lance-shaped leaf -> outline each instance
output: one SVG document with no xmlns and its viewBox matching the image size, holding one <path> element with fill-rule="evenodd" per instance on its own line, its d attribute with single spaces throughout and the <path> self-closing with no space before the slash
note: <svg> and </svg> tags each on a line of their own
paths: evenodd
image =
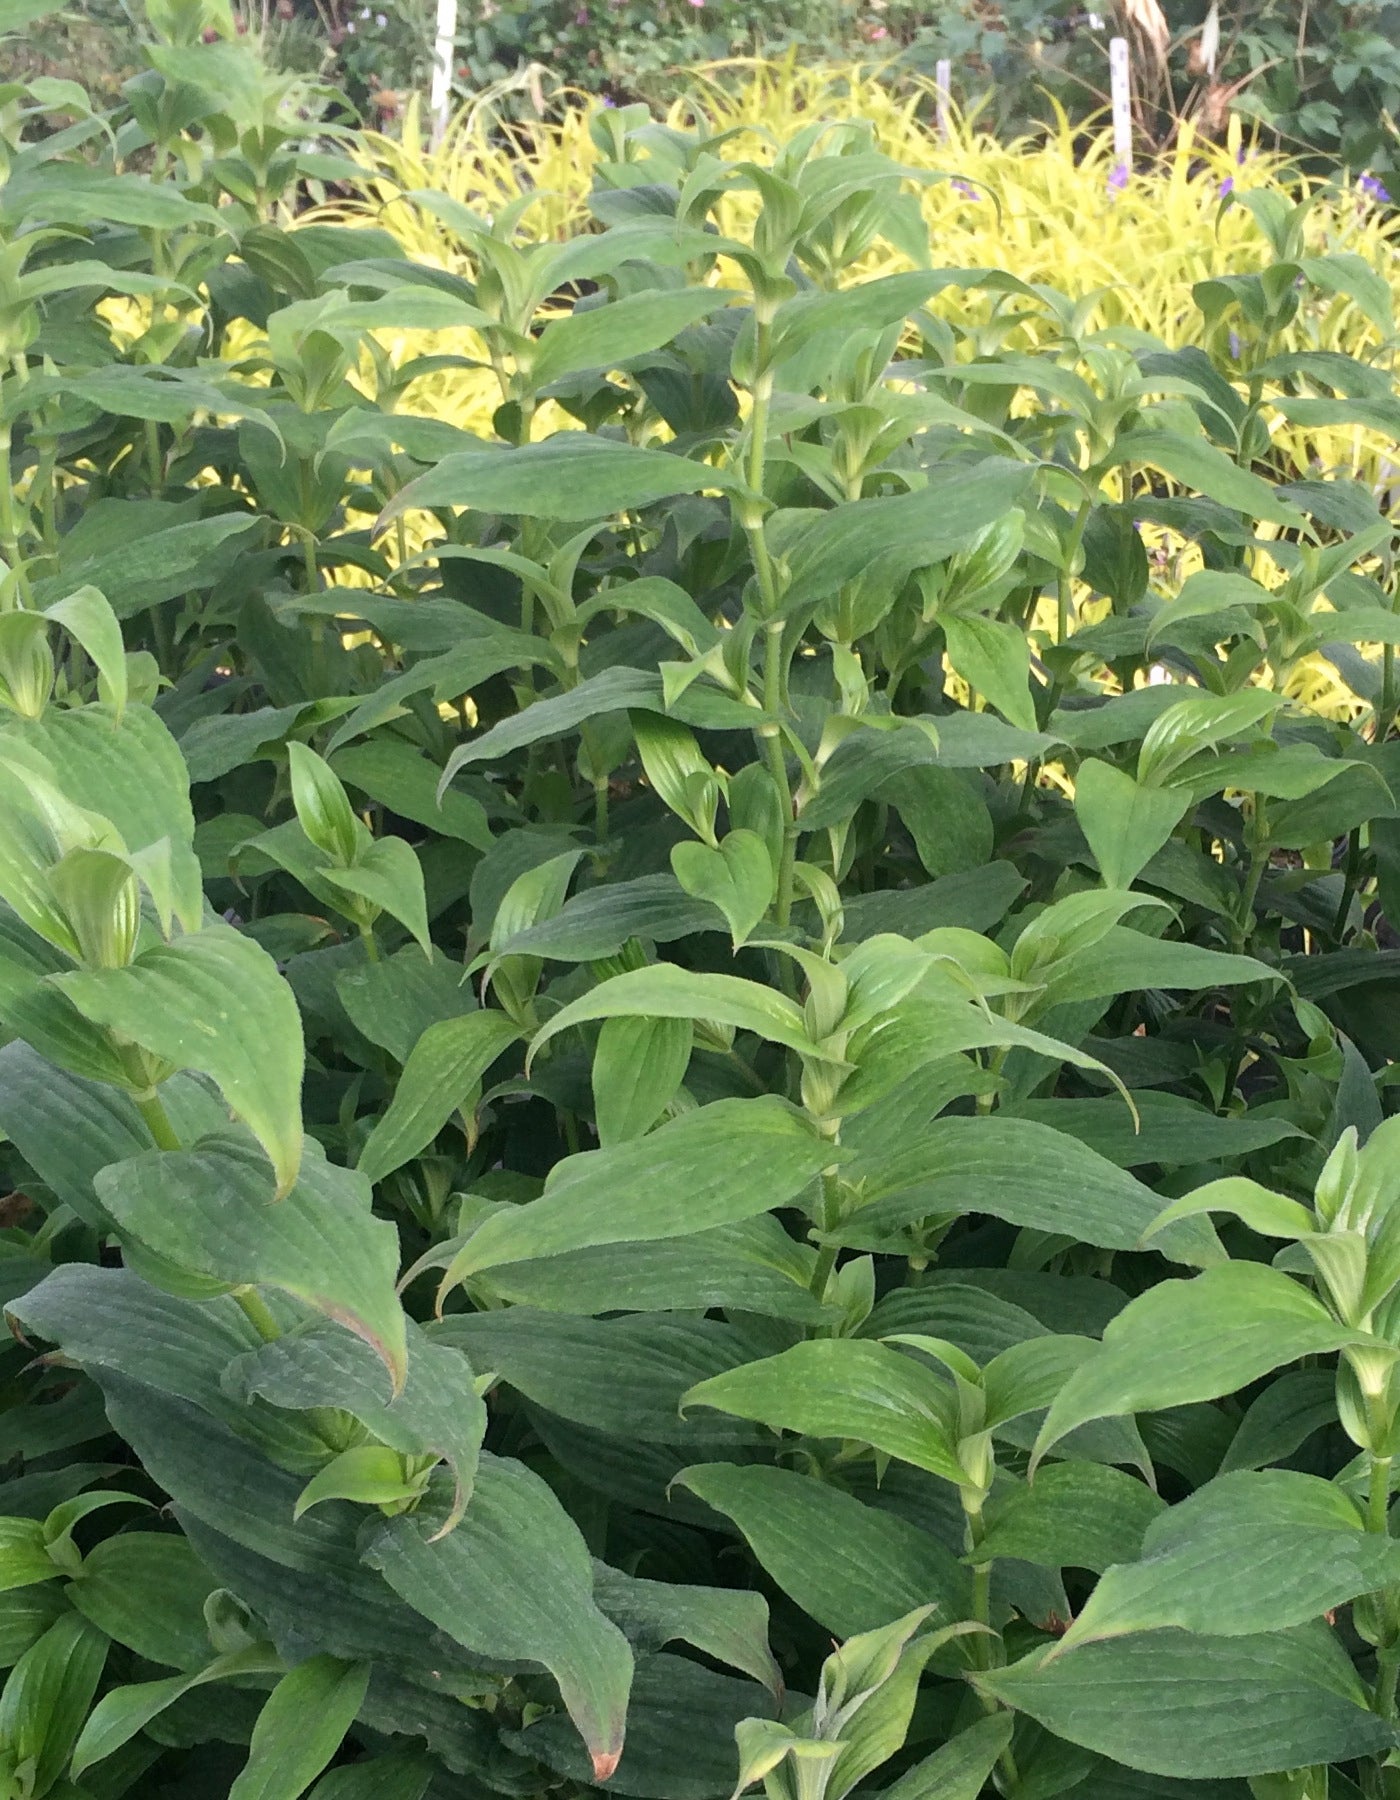
<svg viewBox="0 0 1400 1800">
<path fill-rule="evenodd" d="M 935 1603 L 943 1620 L 964 1617 L 971 1606 L 970 1574 L 938 1538 L 894 1513 L 872 1507 L 831 1484 L 786 1468 L 716 1463 L 687 1467 L 675 1480 L 735 1523 L 760 1565 L 784 1592 L 834 1635 L 843 1637 L 873 1629 L 921 1604 Z"/>
<path fill-rule="evenodd" d="M 1321 1623 L 1290 1631 L 1227 1639 L 1169 1630 L 1086 1645 L 1057 1658 L 1039 1652 L 1007 1668 L 974 1677 L 978 1689 L 1035 1719 L 1058 1736 L 1153 1775 L 1219 1780 L 1383 1754 L 1397 1743 L 1396 1727 L 1369 1710 L 1367 1692 L 1335 1637 Z"/>
<path fill-rule="evenodd" d="M 28 1768 L 30 1793 L 40 1795 L 49 1791 L 65 1768 L 98 1686 L 109 1649 L 109 1639 L 77 1612 L 63 1614 L 15 1663 L 0 1694 L 0 1756 L 13 1767 Z"/>
<path fill-rule="evenodd" d="M 597 1781 L 611 1776 L 621 1756 L 633 1661 L 625 1636 L 600 1611 L 594 1600 L 592 1562 L 581 1534 L 543 1481 L 516 1461 L 483 1455 L 471 1505 L 456 1531 L 441 1537 L 436 1509 L 431 1505 L 372 1527 L 364 1545 L 364 1558 L 406 1602 L 470 1652 L 495 1659 L 533 1663 L 547 1668 L 558 1684 L 564 1703 L 590 1754 Z"/>
<path fill-rule="evenodd" d="M 302 1151 L 300 1095 L 304 1055 L 300 1017 L 295 998 L 266 950 L 230 926 L 215 925 L 146 950 L 129 967 L 62 974 L 52 980 L 88 1019 L 131 1040 L 173 1065 L 209 1076 L 262 1144 L 276 1172 L 278 1194 L 285 1194 L 295 1181 Z"/>
<path fill-rule="evenodd" d="M 375 1184 L 420 1153 L 459 1109 L 475 1105 L 482 1076 L 520 1032 L 503 1013 L 482 1009 L 432 1024 L 420 1037 L 408 1057 L 390 1106 L 376 1123 L 359 1156 L 357 1169 Z"/>
<path fill-rule="evenodd" d="M 855 1440 L 956 1483 L 964 1479 L 955 1450 L 956 1405 L 950 1385 L 913 1359 L 880 1344 L 848 1339 L 803 1342 L 776 1356 L 744 1365 L 698 1384 L 685 1395 L 684 1408 L 703 1405 L 766 1424 L 775 1430 L 794 1430 L 811 1436 Z"/>
<path fill-rule="evenodd" d="M 895 1783 L 881 1791 L 886 1800 L 977 1800 L 997 1763 L 1009 1746 L 1014 1726 L 1013 1715 L 1002 1710 L 976 1722 L 906 1772 Z"/>
<path fill-rule="evenodd" d="M 446 1272 L 444 1290 L 481 1270 L 610 1243 L 638 1243 L 686 1236 L 713 1226 L 749 1218 L 789 1203 L 838 1154 L 830 1143 L 817 1137 L 796 1112 L 774 1097 L 719 1101 L 667 1123 L 640 1140 L 566 1158 L 553 1169 L 540 1199 L 492 1214 L 474 1232 Z"/>
<path fill-rule="evenodd" d="M 768 1642 L 768 1604 L 759 1593 L 638 1579 L 596 1561 L 594 1565 L 594 1596 L 599 1607 L 642 1650 L 656 1650 L 675 1640 L 687 1642 L 711 1657 L 751 1675 L 781 1700 L 783 1681 Z"/>
<path fill-rule="evenodd" d="M 1215 1266 L 1190 1281 L 1166 1280 L 1135 1299 L 1107 1326 L 1101 1349 L 1070 1378 L 1051 1407 L 1036 1444 L 1037 1457 L 1079 1425 L 1093 1419 L 1214 1399 L 1242 1388 L 1274 1368 L 1304 1357 L 1374 1340 L 1335 1321 L 1312 1293 L 1284 1273 L 1259 1263 L 1231 1262 Z"/>
<path fill-rule="evenodd" d="M 1400 1579 L 1400 1544 L 1388 1536 L 1367 1531 L 1355 1504 L 1333 1484 L 1300 1472 L 1272 1470 L 1222 1475 L 1153 1521 L 1144 1538 L 1141 1560 L 1109 1568 L 1053 1654 L 1061 1655 L 1080 1643 L 1171 1627 L 1231 1637 L 1284 1629 L 1323 1616 L 1351 1600 Z"/>
<path fill-rule="evenodd" d="M 380 528 L 409 508 L 467 507 L 482 511 L 583 522 L 604 519 L 617 512 L 650 505 L 660 500 L 730 485 L 718 470 L 672 453 L 615 442 L 581 432 L 563 432 L 546 441 L 516 449 L 464 452 L 444 458 L 434 469 L 404 486 L 381 515 Z"/>
<path fill-rule="evenodd" d="M 295 1186 L 283 1201 L 274 1202 L 268 1165 L 246 1139 L 230 1134 L 206 1139 L 193 1151 L 147 1153 L 108 1167 L 96 1180 L 97 1195 L 127 1237 L 179 1269 L 231 1286 L 265 1286 L 294 1295 L 365 1339 L 390 1371 L 396 1391 L 402 1387 L 406 1368 L 405 1319 L 395 1291 L 400 1252 L 395 1227 L 372 1215 L 370 1185 L 364 1177 L 309 1154 Z"/>
<path fill-rule="evenodd" d="M 531 1046 L 531 1061 L 548 1040 L 575 1025 L 606 1018 L 630 1016 L 700 1020 L 751 1032 L 813 1057 L 822 1054 L 806 1029 L 801 1009 L 784 995 L 740 977 L 682 969 L 672 964 L 658 964 L 617 975 L 563 1008 L 537 1034 Z"/>
<path fill-rule="evenodd" d="M 230 1365 L 223 1385 L 246 1400 L 258 1396 L 283 1409 L 337 1408 L 352 1414 L 384 1444 L 403 1454 L 439 1456 L 447 1463 L 455 1482 L 453 1504 L 442 1529 L 454 1528 L 470 1497 L 486 1423 L 486 1407 L 478 1392 L 472 1366 L 460 1349 L 431 1341 L 414 1325 L 408 1325 L 408 1365 L 403 1391 L 394 1397 L 382 1364 L 365 1343 L 348 1333 L 322 1325 L 282 1337 Z"/>
<path fill-rule="evenodd" d="M 370 1671 L 368 1663 L 350 1663 L 319 1654 L 289 1670 L 272 1690 L 252 1731 L 247 1762 L 229 1792 L 229 1800 L 298 1800 L 336 1753 L 365 1700 Z"/>
<path fill-rule="evenodd" d="M 104 1695 L 87 1719 L 72 1755 L 72 1772 L 75 1778 L 117 1751 L 180 1698 L 197 1687 L 241 1676 L 281 1673 L 282 1663 L 270 1646 L 260 1644 L 218 1656 L 198 1671 L 115 1688 Z"/>
</svg>

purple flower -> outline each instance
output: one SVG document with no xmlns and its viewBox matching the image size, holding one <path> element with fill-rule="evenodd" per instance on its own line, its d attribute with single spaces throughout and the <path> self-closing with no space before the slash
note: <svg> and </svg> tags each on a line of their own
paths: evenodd
<svg viewBox="0 0 1400 1800">
<path fill-rule="evenodd" d="M 1237 331 L 1231 329 L 1229 333 L 1229 346 L 1232 359 L 1238 361 L 1242 348 L 1240 336 Z"/>
<path fill-rule="evenodd" d="M 970 199 L 976 200 L 980 198 L 977 188 L 972 184 L 960 178 L 952 178 L 951 185 L 955 191 Z"/>
<path fill-rule="evenodd" d="M 1224 198 L 1233 193 L 1235 185 L 1234 176 L 1227 176 L 1219 183 L 1219 197 Z"/>
<path fill-rule="evenodd" d="M 1114 167 L 1108 179 L 1108 188 L 1111 193 L 1118 193 L 1124 191 L 1128 185 L 1130 172 L 1126 162 L 1119 161 Z"/>
<path fill-rule="evenodd" d="M 579 7 L 575 14 L 575 24 L 579 26 L 586 26 L 589 22 L 589 14 L 586 7 Z"/>
<path fill-rule="evenodd" d="M 1236 151 L 1235 159 L 1237 166 L 1243 166 L 1247 159 L 1247 152 L 1242 144 Z"/>
<path fill-rule="evenodd" d="M 1363 174 L 1358 178 L 1357 185 L 1358 191 L 1367 198 L 1382 203 L 1388 203 L 1391 197 L 1388 191 L 1379 179 L 1369 174 Z"/>
</svg>

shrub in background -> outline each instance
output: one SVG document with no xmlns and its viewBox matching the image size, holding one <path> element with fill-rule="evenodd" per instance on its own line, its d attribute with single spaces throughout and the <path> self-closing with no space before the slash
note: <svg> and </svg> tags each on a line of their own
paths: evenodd
<svg viewBox="0 0 1400 1800">
<path fill-rule="evenodd" d="M 10 95 L 0 249 L 0 983 L 4 1305 L 21 1338 L 0 1353 L 0 1791 L 11 1796 L 357 1800 L 576 1792 L 713 1800 L 761 1783 L 773 1800 L 1076 1793 L 1119 1800 L 1375 1800 L 1394 1791 L 1400 1564 L 1388 1520 L 1400 1432 L 1394 1011 L 1400 610 L 1393 527 L 1367 479 L 1292 464 L 1279 425 L 1397 435 L 1390 288 L 1357 251 L 1309 242 L 1309 211 L 1270 189 L 1244 196 L 1268 255 L 1199 283 L 1200 342 L 1174 346 L 1015 269 L 947 264 L 928 241 L 919 183 L 854 122 L 813 123 L 757 160 L 724 131 L 601 111 L 586 215 L 542 238 L 521 205 L 415 197 L 453 236 L 452 256 L 419 263 L 383 227 L 299 218 L 296 195 L 355 166 L 302 140 L 293 102 L 199 0 L 152 0 L 145 71 L 110 118 L 48 88 Z M 474 433 L 414 408 L 416 390 L 467 362 L 490 371 L 495 406 Z M 1283 696 L 1309 657 L 1348 684 L 1351 722 L 1324 720 Z M 1343 304 L 1367 322 L 1343 351 L 1309 336 Z"/>
</svg>

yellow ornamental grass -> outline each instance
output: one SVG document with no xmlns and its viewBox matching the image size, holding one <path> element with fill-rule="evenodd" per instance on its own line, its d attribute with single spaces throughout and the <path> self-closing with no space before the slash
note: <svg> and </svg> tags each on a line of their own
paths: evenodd
<svg viewBox="0 0 1400 1800">
<path fill-rule="evenodd" d="M 723 63 L 695 70 L 691 96 L 671 105 L 666 122 L 681 129 L 734 132 L 725 156 L 770 161 L 775 148 L 815 121 L 869 126 L 878 147 L 918 179 L 935 267 L 1008 270 L 1026 283 L 1045 285 L 1080 302 L 1079 332 L 1107 329 L 1146 333 L 1174 348 L 1200 341 L 1203 323 L 1192 288 L 1207 277 L 1251 273 L 1273 260 L 1264 234 L 1238 195 L 1279 186 L 1308 195 L 1307 252 L 1357 254 L 1395 290 L 1400 286 L 1400 220 L 1356 188 L 1308 182 L 1282 156 L 1246 139 L 1236 119 L 1223 144 L 1199 139 L 1185 126 L 1171 149 L 1125 178 L 1116 166 L 1111 133 L 1077 131 L 1063 114 L 1042 134 L 1001 144 L 969 118 L 956 118 L 946 140 L 932 130 L 933 89 L 905 80 L 896 88 L 871 71 L 802 67 L 790 59 Z M 322 220 L 386 228 L 413 258 L 470 275 L 471 256 L 451 229 L 411 196 L 431 188 L 488 219 L 528 198 L 519 231 L 532 239 L 562 239 L 586 226 L 600 150 L 588 128 L 593 101 L 565 94 L 554 116 L 524 127 L 504 119 L 500 90 L 491 90 L 460 111 L 437 146 L 429 147 L 421 108 L 410 105 L 399 138 L 367 133 L 358 152 L 363 172 L 359 193 L 320 210 Z M 1391 441 L 1359 426 L 1306 427 L 1275 420 L 1273 444 L 1283 464 L 1304 474 L 1349 473 L 1378 490 L 1394 481 Z M 1004 301 L 983 292 L 949 288 L 933 307 L 969 335 L 965 355 L 981 334 L 987 350 L 1045 348 L 1056 329 L 1048 312 L 1018 301 L 1008 327 Z M 1312 296 L 1279 348 L 1334 350 L 1389 367 L 1395 347 L 1350 299 Z M 402 405 L 489 438 L 501 391 L 490 367 L 439 370 L 413 383 Z M 1291 672 L 1288 692 L 1338 717 L 1355 711 L 1356 701 L 1329 665 L 1310 658 Z M 402 333 L 382 339 L 393 360 L 443 350 L 482 360 L 483 348 L 471 333 Z M 867 279 L 913 266 L 904 252 L 883 243 L 858 265 L 854 278 Z M 720 229 L 744 229 L 758 203 L 755 194 L 739 189 L 716 209 Z M 1195 550 L 1162 529 L 1147 528 L 1149 543 L 1167 562 L 1192 564 Z M 547 403 L 534 421 L 536 437 L 577 423 Z M 423 524 L 409 518 L 410 548 Z"/>
</svg>

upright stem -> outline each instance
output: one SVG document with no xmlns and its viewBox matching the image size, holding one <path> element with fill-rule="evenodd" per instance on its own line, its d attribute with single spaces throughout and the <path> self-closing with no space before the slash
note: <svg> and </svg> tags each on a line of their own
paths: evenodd
<svg viewBox="0 0 1400 1800">
<path fill-rule="evenodd" d="M 750 549 L 763 610 L 765 637 L 763 682 L 765 723 L 759 730 L 768 767 L 781 798 L 784 828 L 774 912 L 775 922 L 782 927 L 790 922 L 797 830 L 780 724 L 785 705 L 785 670 L 783 664 L 783 622 L 778 616 L 780 601 L 778 581 L 760 513 L 745 517 L 744 528 Z M 766 444 L 774 378 L 769 363 L 771 348 L 771 321 L 756 308 L 755 374 L 749 427 L 750 433 L 745 474 L 756 504 L 761 503 L 766 471 Z"/>
<path fill-rule="evenodd" d="M 0 553 L 15 576 L 16 584 L 21 597 L 27 602 L 29 595 L 28 581 L 23 571 L 19 534 L 19 523 L 15 503 L 11 457 L 11 433 L 8 426 L 0 427 Z"/>
<path fill-rule="evenodd" d="M 165 1151 L 178 1150 L 182 1148 L 181 1142 L 157 1093 L 153 1092 L 146 1097 L 137 1099 L 137 1107 L 153 1138 L 158 1149 Z"/>
<path fill-rule="evenodd" d="M 254 1289 L 246 1288 L 235 1291 L 234 1298 L 247 1318 L 264 1342 L 272 1342 L 281 1337 L 282 1331 L 266 1303 Z"/>
</svg>

